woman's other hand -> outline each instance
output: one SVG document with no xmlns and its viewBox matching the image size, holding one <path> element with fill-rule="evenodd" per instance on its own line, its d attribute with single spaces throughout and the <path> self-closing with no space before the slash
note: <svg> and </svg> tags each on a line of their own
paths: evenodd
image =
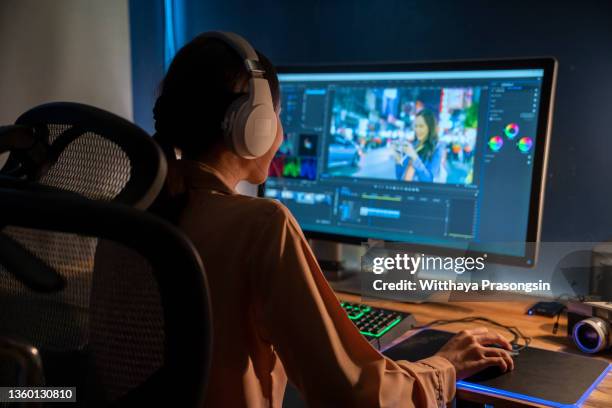
<svg viewBox="0 0 612 408">
<path fill-rule="evenodd" d="M 498 366 L 503 373 L 514 369 L 514 363 L 509 352 L 512 350 L 512 346 L 503 336 L 484 327 L 462 331 L 449 340 L 446 344 L 436 355 L 447 359 L 456 368 L 456 376 L 458 380 L 469 377 L 488 367 L 494 366 Z M 495 345 L 499 347 L 491 347 Z"/>
</svg>

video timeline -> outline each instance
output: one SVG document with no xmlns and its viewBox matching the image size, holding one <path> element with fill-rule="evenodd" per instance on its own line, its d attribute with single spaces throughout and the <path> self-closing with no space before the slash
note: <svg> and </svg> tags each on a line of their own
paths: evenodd
<svg viewBox="0 0 612 408">
<path fill-rule="evenodd" d="M 332 196 L 328 194 L 317 193 L 301 191 L 282 190 L 270 188 L 266 190 L 265 197 L 286 200 L 295 202 L 295 203 L 308 205 L 321 204 L 332 205 Z"/>
</svg>

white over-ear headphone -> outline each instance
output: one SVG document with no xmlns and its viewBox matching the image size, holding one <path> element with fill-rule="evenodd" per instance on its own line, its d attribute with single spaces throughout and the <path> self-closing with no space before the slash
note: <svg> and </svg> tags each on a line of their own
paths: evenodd
<svg viewBox="0 0 612 408">
<path fill-rule="evenodd" d="M 249 75 L 249 93 L 236 99 L 227 109 L 223 123 L 223 129 L 226 143 L 235 153 L 244 158 L 253 159 L 264 155 L 270 148 L 275 141 L 277 126 L 277 119 L 273 104 L 269 83 L 264 77 L 265 72 L 260 63 L 257 54 L 248 42 L 236 33 L 212 31 L 202 36 L 221 40 L 234 49 L 244 61 L 245 66 Z"/>
</svg>

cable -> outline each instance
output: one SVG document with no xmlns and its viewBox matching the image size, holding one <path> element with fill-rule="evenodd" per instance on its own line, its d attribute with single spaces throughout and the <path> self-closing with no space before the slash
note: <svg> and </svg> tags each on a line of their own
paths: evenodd
<svg viewBox="0 0 612 408">
<path fill-rule="evenodd" d="M 559 324 L 560 318 L 564 311 L 567 310 L 567 306 L 564 305 L 562 309 L 560 310 L 556 316 L 556 320 L 553 326 L 553 328 L 552 333 L 556 335 L 558 331 Z"/>
<path fill-rule="evenodd" d="M 552 332 L 555 336 L 558 331 L 560 318 L 564 311 L 568 310 L 568 305 L 561 303 L 565 297 L 567 298 L 567 302 L 584 302 L 587 298 L 583 295 L 574 295 L 566 293 L 563 293 L 555 298 L 555 301 L 564 305 L 559 311 L 556 316 L 556 320 L 553 326 Z"/>
<path fill-rule="evenodd" d="M 458 319 L 446 320 L 436 320 L 420 326 L 414 327 L 412 330 L 428 329 L 434 327 L 456 323 L 461 323 L 484 322 L 504 329 L 511 333 L 513 337 L 512 341 L 510 342 L 513 346 L 513 351 L 520 352 L 528 348 L 532 338 L 524 334 L 515 326 L 511 326 L 505 325 L 485 317 L 476 316 L 474 317 L 470 317 Z M 519 340 L 522 340 L 523 345 L 519 345 Z"/>
</svg>

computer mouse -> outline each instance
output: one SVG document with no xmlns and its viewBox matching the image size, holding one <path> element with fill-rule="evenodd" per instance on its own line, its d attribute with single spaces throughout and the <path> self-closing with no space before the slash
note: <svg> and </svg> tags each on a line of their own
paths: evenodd
<svg viewBox="0 0 612 408">
<path fill-rule="evenodd" d="M 505 374 L 507 374 L 511 371 L 504 372 L 500 366 L 495 366 L 487 367 L 487 368 L 477 373 L 471 377 L 467 379 L 467 381 L 474 382 L 480 382 L 496 378 Z M 514 344 L 512 345 L 514 350 L 510 351 L 505 349 L 513 358 L 519 355 L 519 351 L 515 349 L 519 346 Z M 501 346 L 495 345 L 489 345 L 486 347 L 502 348 Z"/>
<path fill-rule="evenodd" d="M 517 357 L 520 353 L 519 351 L 520 347 L 518 344 L 512 343 L 511 346 L 512 346 L 512 350 L 511 351 L 504 348 L 498 345 L 494 344 L 490 345 L 486 345 L 485 347 L 489 347 L 502 349 L 506 351 L 509 355 L 513 357 Z"/>
</svg>

